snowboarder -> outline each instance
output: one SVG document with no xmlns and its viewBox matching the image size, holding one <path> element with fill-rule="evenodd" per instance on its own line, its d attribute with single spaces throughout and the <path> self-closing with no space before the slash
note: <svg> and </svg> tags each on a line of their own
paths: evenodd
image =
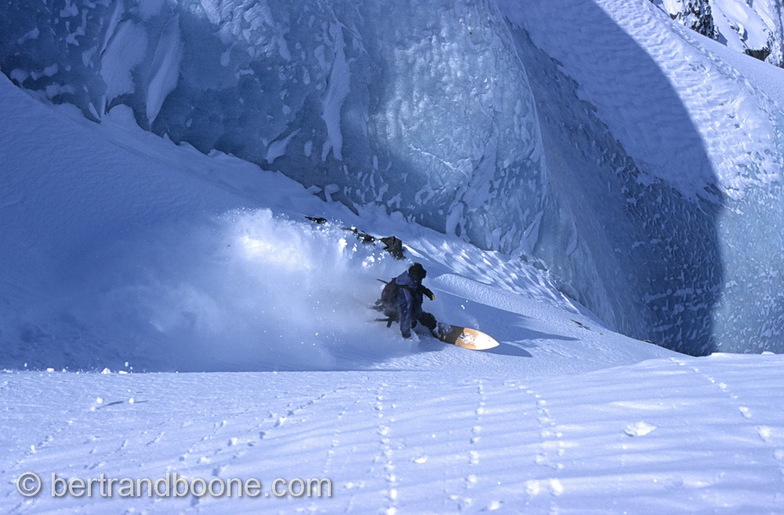
<svg viewBox="0 0 784 515">
<path fill-rule="evenodd" d="M 419 323 L 428 328 L 434 336 L 439 337 L 440 327 L 433 315 L 422 310 L 423 297 L 427 296 L 430 300 L 434 300 L 435 296 L 432 291 L 422 285 L 422 281 L 426 276 L 426 271 L 420 263 L 415 263 L 404 272 L 392 280 L 385 286 L 380 299 L 377 303 L 377 307 L 388 317 L 388 325 L 395 321 L 399 322 L 401 333 L 404 338 L 410 338 L 411 330 Z"/>
</svg>

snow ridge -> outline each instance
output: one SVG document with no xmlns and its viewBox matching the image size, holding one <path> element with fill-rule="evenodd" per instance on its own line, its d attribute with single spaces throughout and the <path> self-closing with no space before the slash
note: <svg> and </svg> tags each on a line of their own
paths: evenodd
<svg viewBox="0 0 784 515">
<path fill-rule="evenodd" d="M 782 50 L 784 43 L 782 28 L 782 3 L 775 0 L 764 0 L 752 2 L 741 2 L 732 0 L 651 0 L 655 5 L 659 6 L 682 24 L 706 36 L 716 40 L 738 52 L 742 52 L 780 67 L 784 64 Z"/>
</svg>

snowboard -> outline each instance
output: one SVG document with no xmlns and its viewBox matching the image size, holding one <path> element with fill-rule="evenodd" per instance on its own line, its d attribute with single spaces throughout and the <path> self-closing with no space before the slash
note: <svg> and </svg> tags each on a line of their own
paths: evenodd
<svg viewBox="0 0 784 515">
<path fill-rule="evenodd" d="M 442 335 L 438 340 L 463 348 L 473 350 L 485 350 L 493 348 L 499 345 L 497 341 L 487 334 L 475 329 L 458 326 L 451 326 L 444 324 L 442 327 Z"/>
</svg>

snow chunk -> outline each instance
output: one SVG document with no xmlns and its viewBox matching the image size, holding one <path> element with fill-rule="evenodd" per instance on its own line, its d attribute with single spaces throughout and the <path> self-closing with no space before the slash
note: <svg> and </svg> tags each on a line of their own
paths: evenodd
<svg viewBox="0 0 784 515">
<path fill-rule="evenodd" d="M 657 426 L 642 421 L 632 424 L 628 425 L 624 430 L 625 434 L 632 437 L 645 436 L 649 434 L 657 428 Z"/>
</svg>

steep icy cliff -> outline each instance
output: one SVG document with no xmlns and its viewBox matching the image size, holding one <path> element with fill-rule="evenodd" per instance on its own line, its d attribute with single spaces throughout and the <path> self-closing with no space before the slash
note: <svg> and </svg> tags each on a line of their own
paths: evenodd
<svg viewBox="0 0 784 515">
<path fill-rule="evenodd" d="M 381 203 L 427 225 L 461 235 L 481 245 L 510 251 L 524 248 L 525 231 L 533 222 L 544 182 L 540 138 L 529 87 L 500 14 L 492 2 L 436 2 L 405 4 L 382 2 L 302 2 L 296 5 L 276 0 L 131 1 L 67 2 L 61 5 L 14 2 L 1 13 L 0 30 L 6 35 L 0 56 L 1 69 L 23 87 L 40 91 L 55 102 L 72 102 L 97 121 L 117 104 L 131 105 L 139 124 L 176 142 L 186 142 L 204 152 L 217 149 L 284 173 L 309 186 L 323 187 L 326 196 L 351 204 Z"/>
</svg>

